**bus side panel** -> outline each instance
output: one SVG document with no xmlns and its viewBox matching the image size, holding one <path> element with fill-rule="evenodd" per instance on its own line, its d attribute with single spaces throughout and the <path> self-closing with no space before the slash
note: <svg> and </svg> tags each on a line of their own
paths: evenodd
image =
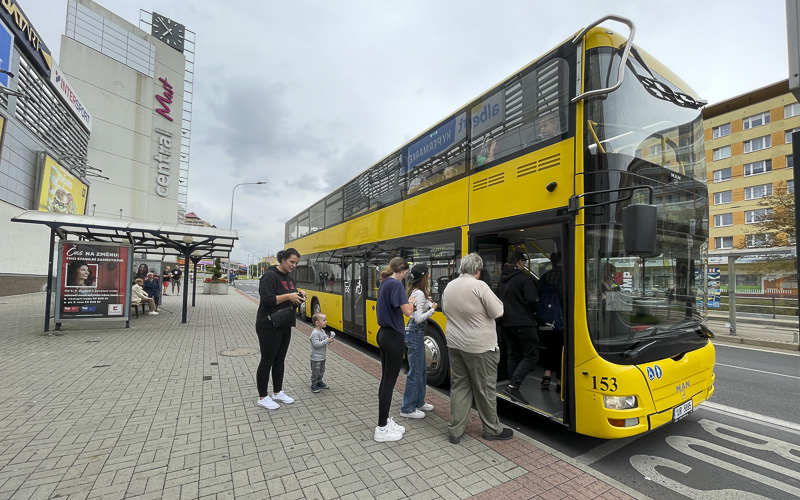
<svg viewBox="0 0 800 500">
<path fill-rule="evenodd" d="M 514 159 L 490 169 L 470 176 L 470 223 L 474 223 L 514 216 L 530 212 L 535 212 L 567 206 L 573 193 L 574 139 L 570 138 L 559 143 Z M 552 182 L 558 183 L 551 193 L 545 187 Z"/>
<path fill-rule="evenodd" d="M 406 213 L 416 215 L 413 217 L 402 217 L 402 234 L 419 234 L 462 226 L 468 224 L 468 187 L 469 177 L 439 187 L 433 191 L 414 196 L 406 200 L 402 205 Z M 394 230 L 400 230 L 398 225 Z M 379 239 L 389 239 L 387 236 Z"/>
<path fill-rule="evenodd" d="M 320 292 L 316 290 L 302 289 L 307 294 L 306 307 L 306 311 L 309 316 L 312 314 L 312 306 L 315 300 L 319 303 L 321 312 L 327 314 L 327 322 L 329 326 L 339 331 L 343 331 L 342 296 L 337 294 Z"/>
<path fill-rule="evenodd" d="M 366 317 L 367 342 L 372 345 L 377 346 L 377 333 L 379 326 L 377 322 L 376 307 L 376 300 L 365 299 Z"/>
</svg>

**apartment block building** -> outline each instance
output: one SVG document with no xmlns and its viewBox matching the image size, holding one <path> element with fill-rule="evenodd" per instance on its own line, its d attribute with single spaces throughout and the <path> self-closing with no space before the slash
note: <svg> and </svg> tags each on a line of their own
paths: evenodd
<svg viewBox="0 0 800 500">
<path fill-rule="evenodd" d="M 793 191 L 792 131 L 800 130 L 800 106 L 790 90 L 786 80 L 706 107 L 704 111 L 704 137 L 710 202 L 709 215 L 710 237 L 709 245 L 710 255 L 743 248 L 757 248 L 770 243 L 787 246 L 789 242 L 785 235 L 766 234 L 758 231 L 756 223 L 769 216 L 770 209 L 758 205 L 760 198 L 778 193 L 779 188 Z"/>
</svg>

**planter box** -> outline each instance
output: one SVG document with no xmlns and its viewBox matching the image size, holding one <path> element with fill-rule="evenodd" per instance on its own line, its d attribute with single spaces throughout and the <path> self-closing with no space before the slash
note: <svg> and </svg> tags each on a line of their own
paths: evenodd
<svg viewBox="0 0 800 500">
<path fill-rule="evenodd" d="M 221 295 L 228 295 L 228 284 L 224 282 L 222 283 L 203 283 L 203 294 L 206 295 L 212 294 Z"/>
</svg>

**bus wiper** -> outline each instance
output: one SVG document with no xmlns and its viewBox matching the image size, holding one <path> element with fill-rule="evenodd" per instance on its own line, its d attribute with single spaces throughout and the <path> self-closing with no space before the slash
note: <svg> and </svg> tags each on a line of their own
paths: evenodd
<svg viewBox="0 0 800 500">
<path fill-rule="evenodd" d="M 639 356 L 641 353 L 657 343 L 658 342 L 654 340 L 648 343 L 639 345 L 639 346 L 633 349 L 628 350 L 623 353 L 623 357 L 627 360 L 632 360 Z"/>
</svg>

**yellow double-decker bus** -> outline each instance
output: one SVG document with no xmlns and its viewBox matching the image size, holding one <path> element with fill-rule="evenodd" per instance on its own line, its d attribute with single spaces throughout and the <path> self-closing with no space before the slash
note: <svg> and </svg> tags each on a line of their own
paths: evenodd
<svg viewBox="0 0 800 500">
<path fill-rule="evenodd" d="M 495 291 L 504 259 L 511 249 L 526 253 L 529 271 L 536 279 L 550 268 L 548 257 L 555 251 L 563 255 L 562 304 L 564 325 L 560 392 L 539 390 L 542 371 L 537 368 L 521 386 L 527 408 L 579 433 L 608 439 L 631 436 L 682 418 L 713 394 L 715 353 L 706 324 L 708 208 L 701 102 L 681 79 L 633 43 L 635 28 L 628 19 L 608 15 L 466 104 L 286 223 L 286 247 L 294 247 L 303 255 L 295 277 L 308 296 L 301 314 L 325 311 L 330 326 L 375 345 L 378 328 L 375 309 L 379 273 L 395 255 L 404 257 L 410 264 L 425 263 L 431 271 L 434 300 L 438 302 L 447 282 L 455 277 L 463 254 L 476 251 L 483 257 L 487 280 Z M 437 311 L 429 322 L 425 343 L 429 384 L 446 384 L 449 371 L 445 316 Z M 628 25 L 628 37 L 598 25 L 610 20 Z M 501 366 L 497 387 L 508 384 Z"/>
</svg>

